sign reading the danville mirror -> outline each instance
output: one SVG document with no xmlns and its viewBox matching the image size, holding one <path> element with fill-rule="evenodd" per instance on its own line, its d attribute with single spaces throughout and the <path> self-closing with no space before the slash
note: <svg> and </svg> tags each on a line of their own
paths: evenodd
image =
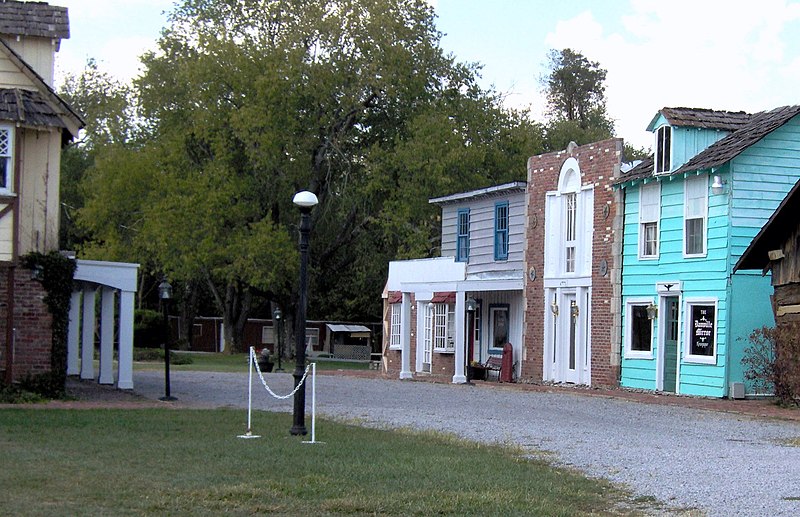
<svg viewBox="0 0 800 517">
<path fill-rule="evenodd" d="M 714 356 L 715 316 L 715 306 L 711 305 L 691 305 L 691 320 L 690 355 L 709 356 Z"/>
</svg>

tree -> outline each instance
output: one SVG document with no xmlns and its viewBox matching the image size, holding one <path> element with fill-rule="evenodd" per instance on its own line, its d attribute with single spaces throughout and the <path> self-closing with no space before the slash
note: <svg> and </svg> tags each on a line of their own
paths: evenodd
<svg viewBox="0 0 800 517">
<path fill-rule="evenodd" d="M 549 51 L 549 74 L 542 79 L 546 94 L 548 107 L 547 141 L 549 150 L 563 149 L 571 140 L 581 145 L 611 137 L 614 133 L 614 124 L 607 114 L 606 109 L 605 88 L 606 70 L 597 62 L 590 61 L 580 53 L 570 49 Z"/>
<path fill-rule="evenodd" d="M 311 189 L 321 201 L 313 212 L 310 316 L 380 317 L 380 297 L 387 259 L 420 250 L 431 253 L 432 217 L 426 198 L 510 177 L 525 178 L 524 160 L 541 140 L 541 131 L 524 117 L 503 111 L 494 97 L 476 87 L 475 68 L 458 64 L 441 50 L 431 7 L 418 0 L 183 0 L 170 16 L 171 25 L 163 31 L 158 50 L 143 57 L 144 75 L 134 83 L 142 129 L 141 144 L 135 150 L 117 149 L 97 164 L 87 184 L 87 206 L 82 212 L 100 247 L 131 246 L 146 250 L 171 277 L 185 281 L 204 280 L 223 314 L 226 338 L 235 348 L 243 347 L 241 331 L 257 296 L 279 303 L 290 318 L 297 297 L 295 240 L 299 216 L 290 199 L 297 190 Z M 134 230 L 122 233 L 125 218 Z"/>
</svg>

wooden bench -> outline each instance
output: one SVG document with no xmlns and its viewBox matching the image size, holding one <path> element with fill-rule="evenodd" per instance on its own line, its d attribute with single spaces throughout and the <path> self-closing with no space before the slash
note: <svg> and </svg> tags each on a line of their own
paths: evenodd
<svg viewBox="0 0 800 517">
<path fill-rule="evenodd" d="M 487 360 L 482 366 L 487 372 L 487 376 L 486 380 L 488 380 L 488 372 L 493 371 L 497 372 L 497 380 L 499 381 L 502 368 L 502 356 L 490 356 Z"/>
</svg>

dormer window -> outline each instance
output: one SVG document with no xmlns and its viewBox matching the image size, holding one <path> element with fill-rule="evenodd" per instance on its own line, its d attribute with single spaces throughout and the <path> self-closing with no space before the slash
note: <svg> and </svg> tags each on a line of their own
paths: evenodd
<svg viewBox="0 0 800 517">
<path fill-rule="evenodd" d="M 656 173 L 660 173 L 669 172 L 671 169 L 671 127 L 666 125 L 659 128 L 656 133 L 655 170 Z"/>
<path fill-rule="evenodd" d="M 0 126 L 0 192 L 11 192 L 13 188 L 13 132 L 11 127 L 5 126 Z"/>
</svg>

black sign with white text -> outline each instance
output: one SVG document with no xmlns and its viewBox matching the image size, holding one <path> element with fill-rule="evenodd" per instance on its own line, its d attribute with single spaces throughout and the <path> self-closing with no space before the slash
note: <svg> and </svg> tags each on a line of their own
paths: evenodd
<svg viewBox="0 0 800 517">
<path fill-rule="evenodd" d="M 715 325 L 715 306 L 711 305 L 691 305 L 691 317 L 690 354 L 701 356 L 714 356 Z"/>
</svg>

